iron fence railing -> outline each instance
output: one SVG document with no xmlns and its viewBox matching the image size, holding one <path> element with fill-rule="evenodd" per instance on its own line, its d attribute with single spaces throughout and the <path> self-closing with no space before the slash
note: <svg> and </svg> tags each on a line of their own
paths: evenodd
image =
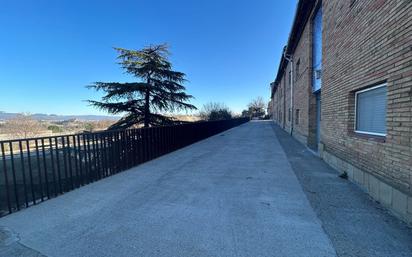
<svg viewBox="0 0 412 257">
<path fill-rule="evenodd" d="M 36 138 L 0 141 L 0 216 L 31 206 L 82 186 L 112 175 L 188 145 L 249 121 L 242 118 L 229 120 L 206 122 L 201 122 L 170 126 L 100 132 Z"/>
</svg>

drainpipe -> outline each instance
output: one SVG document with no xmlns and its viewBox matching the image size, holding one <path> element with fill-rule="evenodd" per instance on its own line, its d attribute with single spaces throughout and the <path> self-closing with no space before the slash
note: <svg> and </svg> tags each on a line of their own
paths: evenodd
<svg viewBox="0 0 412 257">
<path fill-rule="evenodd" d="M 291 90 L 290 99 L 291 97 L 290 103 L 290 107 L 291 113 L 290 118 L 291 116 L 290 133 L 292 136 L 293 134 L 293 96 L 293 92 L 294 78 L 294 74 L 293 55 L 290 55 L 286 54 L 286 48 L 283 54 L 283 55 L 286 61 L 287 60 L 291 65 L 291 77 L 290 75 Z"/>
</svg>

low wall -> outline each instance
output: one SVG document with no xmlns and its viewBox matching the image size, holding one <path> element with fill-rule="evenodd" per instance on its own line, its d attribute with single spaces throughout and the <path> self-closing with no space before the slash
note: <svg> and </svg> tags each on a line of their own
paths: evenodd
<svg viewBox="0 0 412 257">
<path fill-rule="evenodd" d="M 407 223 L 408 225 L 412 226 L 412 196 L 400 191 L 388 182 L 356 167 L 328 152 L 323 150 L 321 146 L 320 154 L 324 161 L 341 173 L 345 173 L 348 175 L 348 179 L 359 186 L 369 195 L 389 210 L 396 216 Z"/>
</svg>

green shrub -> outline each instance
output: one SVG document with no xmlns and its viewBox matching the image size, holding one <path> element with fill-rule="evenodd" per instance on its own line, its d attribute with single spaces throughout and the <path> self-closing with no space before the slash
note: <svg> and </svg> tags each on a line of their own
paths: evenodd
<svg viewBox="0 0 412 257">
<path fill-rule="evenodd" d="M 60 127 L 56 125 L 49 125 L 47 128 L 47 129 L 52 131 L 52 133 L 59 133 L 63 132 L 63 129 Z"/>
</svg>

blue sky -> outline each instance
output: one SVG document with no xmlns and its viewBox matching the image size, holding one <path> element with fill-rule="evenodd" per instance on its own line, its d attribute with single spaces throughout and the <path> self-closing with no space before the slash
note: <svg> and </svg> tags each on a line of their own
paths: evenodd
<svg viewBox="0 0 412 257">
<path fill-rule="evenodd" d="M 186 73 L 189 81 L 186 85 L 188 92 L 197 98 L 191 102 L 199 107 L 210 101 L 223 102 L 233 110 L 239 112 L 244 109 L 250 100 L 258 96 L 269 99 L 269 84 L 275 77 L 282 48 L 287 40 L 295 10 L 296 0 L 260 0 L 256 1 L 244 0 L 136 0 L 132 1 L 120 0 L 2 0 L 0 11 L 0 111 L 58 114 L 103 114 L 83 101 L 89 99 L 99 99 L 99 94 L 84 87 L 95 81 L 133 81 L 132 77 L 124 73 L 116 63 L 116 53 L 111 47 L 133 48 L 137 49 L 150 44 L 167 42 L 171 47 L 171 58 L 175 69 Z"/>
</svg>

